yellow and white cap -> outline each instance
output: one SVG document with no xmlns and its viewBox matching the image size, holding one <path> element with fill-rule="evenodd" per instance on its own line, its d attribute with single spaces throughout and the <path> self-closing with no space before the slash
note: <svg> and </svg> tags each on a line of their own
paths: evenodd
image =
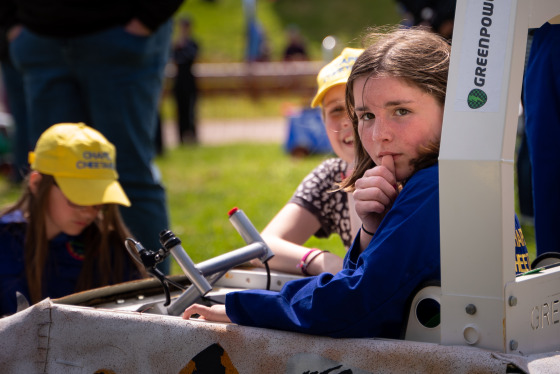
<svg viewBox="0 0 560 374">
<path fill-rule="evenodd" d="M 341 53 L 341 54 L 334 59 L 328 64 L 321 69 L 317 77 L 318 90 L 312 101 L 311 106 L 313 108 L 321 105 L 323 99 L 327 91 L 335 85 L 345 84 L 347 81 L 354 63 L 359 55 L 365 50 L 363 49 L 345 48 Z"/>
<path fill-rule="evenodd" d="M 118 181 L 118 175 L 116 171 L 116 154 L 114 145 L 107 140 L 100 132 L 82 123 L 60 123 L 52 126 L 43 133 L 38 140 L 34 152 L 29 152 L 29 162 L 32 169 L 44 174 L 53 176 L 57 184 L 66 197 L 73 203 L 86 206 L 112 203 L 127 206 L 132 205 Z"/>
</svg>

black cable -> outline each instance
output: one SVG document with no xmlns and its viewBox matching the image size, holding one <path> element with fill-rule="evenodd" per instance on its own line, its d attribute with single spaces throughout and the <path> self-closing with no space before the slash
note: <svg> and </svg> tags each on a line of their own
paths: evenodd
<svg viewBox="0 0 560 374">
<path fill-rule="evenodd" d="M 171 284 L 177 288 L 181 290 L 185 290 L 188 289 L 184 286 L 168 278 L 165 278 L 166 282 L 170 283 Z"/>
<path fill-rule="evenodd" d="M 267 283 L 266 290 L 270 290 L 271 280 L 270 267 L 269 269 L 268 261 L 264 262 L 264 263 L 267 273 Z"/>
</svg>

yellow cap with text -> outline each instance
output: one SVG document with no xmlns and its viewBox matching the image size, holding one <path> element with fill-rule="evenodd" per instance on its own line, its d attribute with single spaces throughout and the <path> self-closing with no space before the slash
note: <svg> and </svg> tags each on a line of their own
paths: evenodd
<svg viewBox="0 0 560 374">
<path fill-rule="evenodd" d="M 112 203 L 127 206 L 132 205 L 118 181 L 118 175 L 116 169 L 116 153 L 114 145 L 107 140 L 100 132 L 82 123 L 60 123 L 52 126 L 43 133 L 37 142 L 34 152 L 29 152 L 29 161 L 31 168 L 43 174 L 52 175 L 63 193 L 72 203 L 86 206 Z"/>
<path fill-rule="evenodd" d="M 350 73 L 356 59 L 365 50 L 363 49 L 345 48 L 341 53 L 341 54 L 334 59 L 328 64 L 321 69 L 317 77 L 318 90 L 311 104 L 311 107 L 315 107 L 320 106 L 327 91 L 335 85 L 344 84 L 347 82 Z"/>
</svg>

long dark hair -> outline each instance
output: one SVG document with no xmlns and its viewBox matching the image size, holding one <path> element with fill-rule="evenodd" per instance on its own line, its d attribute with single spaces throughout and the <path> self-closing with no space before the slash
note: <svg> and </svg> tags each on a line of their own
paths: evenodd
<svg viewBox="0 0 560 374">
<path fill-rule="evenodd" d="M 95 221 L 83 230 L 82 235 L 85 248 L 83 266 L 76 287 L 75 292 L 125 281 L 125 268 L 132 269 L 131 262 L 135 265 L 140 276 L 146 276 L 145 271 L 139 267 L 137 263 L 130 258 L 124 246 L 124 240 L 131 236 L 122 219 L 117 204 L 107 204 L 99 213 Z M 46 232 L 45 213 L 47 209 L 49 192 L 55 185 L 54 177 L 42 173 L 41 179 L 34 194 L 29 186 L 29 175 L 24 182 L 25 189 L 18 201 L 2 211 L 0 215 L 4 215 L 18 210 L 23 213 L 27 223 L 24 246 L 25 255 L 24 259 L 26 275 L 31 301 L 35 303 L 41 300 L 42 296 L 44 270 L 48 254 L 48 241 Z"/>
<path fill-rule="evenodd" d="M 375 164 L 363 146 L 358 129 L 358 119 L 355 112 L 355 105 L 353 93 L 354 82 L 360 77 L 397 77 L 433 96 L 443 107 L 445 99 L 450 55 L 450 45 L 444 38 L 434 33 L 421 28 L 405 28 L 398 27 L 389 29 L 385 28 L 371 29 L 364 39 L 369 46 L 357 59 L 347 82 L 346 93 L 346 104 L 349 116 L 352 120 L 355 142 L 355 167 L 352 175 L 341 183 L 340 187 L 352 192 L 356 180 L 362 177 L 365 171 L 375 166 Z M 439 152 L 439 141 L 419 150 L 419 157 L 411 162 L 415 171 L 437 163 Z"/>
</svg>

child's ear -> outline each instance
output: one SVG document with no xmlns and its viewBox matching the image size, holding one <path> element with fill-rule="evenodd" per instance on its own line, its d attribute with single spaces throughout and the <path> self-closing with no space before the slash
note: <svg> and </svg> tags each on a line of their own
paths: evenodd
<svg viewBox="0 0 560 374">
<path fill-rule="evenodd" d="M 34 195 L 38 192 L 39 185 L 42 179 L 42 175 L 38 172 L 36 171 L 32 171 L 29 177 L 28 185 L 30 189 L 30 190 Z"/>
</svg>

